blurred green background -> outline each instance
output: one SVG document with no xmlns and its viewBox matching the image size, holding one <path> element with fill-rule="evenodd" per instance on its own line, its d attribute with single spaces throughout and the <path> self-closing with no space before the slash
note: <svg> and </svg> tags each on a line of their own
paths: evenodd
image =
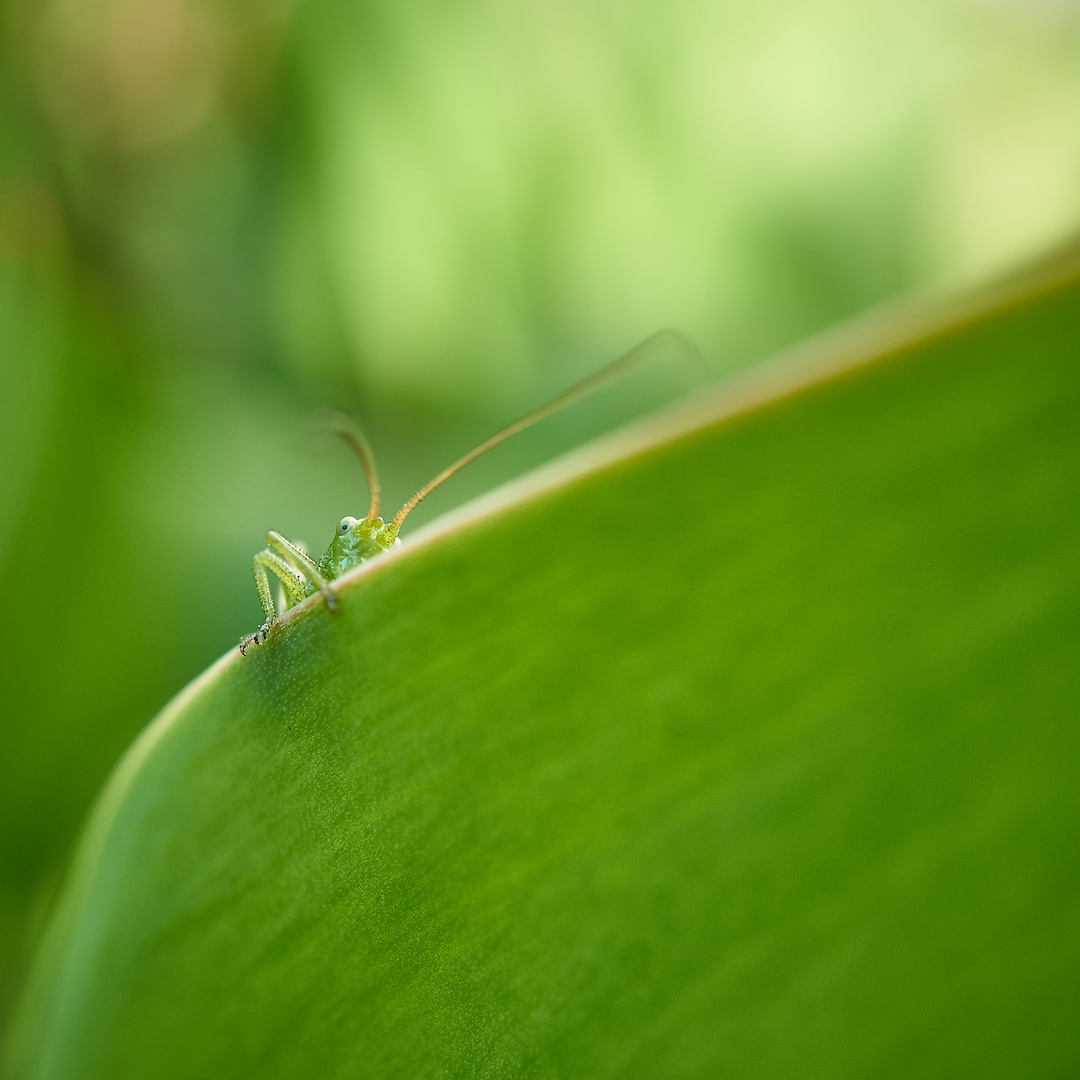
<svg viewBox="0 0 1080 1080">
<path fill-rule="evenodd" d="M 442 490 L 415 517 L 429 517 L 592 434 L 898 293 L 985 278 L 1056 242 L 1080 221 L 1080 5 L 1061 0 L 777 0 L 502 3 L 338 0 L 6 0 L 0 85 L 0 552 L 8 601 L 0 627 L 4 695 L 0 783 L 0 1017 L 6 1016 L 82 816 L 120 750 L 177 689 L 261 620 L 249 564 L 270 526 L 321 550 L 337 518 L 366 506 L 359 467 L 309 423 L 319 406 L 347 407 L 369 426 L 392 505 L 488 432 L 664 324 L 682 327 L 701 343 L 707 371 L 658 370 L 511 443 Z"/>
</svg>

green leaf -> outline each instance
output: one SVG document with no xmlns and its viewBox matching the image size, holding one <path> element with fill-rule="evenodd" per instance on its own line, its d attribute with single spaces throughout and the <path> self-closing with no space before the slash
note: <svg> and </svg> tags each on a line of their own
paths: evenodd
<svg viewBox="0 0 1080 1080">
<path fill-rule="evenodd" d="M 93 812 L 40 958 L 11 1050 L 13 1075 L 44 1078 L 303 1077 L 1063 1076 L 1080 1068 L 1080 784 L 1080 362 L 1080 262 L 1073 256 L 947 314 L 894 316 L 837 336 L 670 416 L 583 452 L 443 523 L 345 582 L 336 618 L 314 600 L 297 609 L 254 654 L 226 656 L 164 711 L 125 756 Z"/>
</svg>

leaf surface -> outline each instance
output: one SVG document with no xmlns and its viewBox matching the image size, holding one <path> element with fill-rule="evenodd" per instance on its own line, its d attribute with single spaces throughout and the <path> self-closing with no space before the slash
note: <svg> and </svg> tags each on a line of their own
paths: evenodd
<svg viewBox="0 0 1080 1080">
<path fill-rule="evenodd" d="M 1074 257 L 949 312 L 828 340 L 798 360 L 576 457 L 459 515 L 344 582 L 336 618 L 314 600 L 295 610 L 261 649 L 225 658 L 165 709 L 119 764 L 86 829 L 24 1005 L 9 1059 L 14 1077 L 53 1078 L 337 1077 L 1062 1076 L 1080 1068 L 1080 788 L 1080 360 L 1080 273 Z"/>
</svg>

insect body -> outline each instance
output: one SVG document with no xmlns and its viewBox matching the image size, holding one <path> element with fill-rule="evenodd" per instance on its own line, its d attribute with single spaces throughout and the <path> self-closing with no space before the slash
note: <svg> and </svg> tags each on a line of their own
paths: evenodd
<svg viewBox="0 0 1080 1080">
<path fill-rule="evenodd" d="M 401 522 L 411 506 L 387 525 L 378 515 L 380 490 L 373 454 L 362 432 L 344 416 L 334 417 L 333 426 L 358 455 L 367 477 L 370 499 L 368 514 L 362 521 L 348 515 L 341 520 L 326 551 L 317 563 L 300 548 L 275 531 L 267 533 L 267 548 L 254 557 L 253 567 L 257 590 L 266 619 L 256 632 L 242 640 L 240 650 L 243 655 L 248 647 L 265 641 L 278 616 L 271 591 L 268 573 L 273 573 L 280 582 L 286 598 L 286 607 L 291 607 L 317 592 L 321 592 L 330 611 L 336 611 L 336 599 L 328 584 L 348 571 L 400 543 L 397 537 Z"/>
<path fill-rule="evenodd" d="M 683 354 L 696 355 L 695 345 L 675 330 L 661 330 L 619 358 L 496 433 L 439 474 L 412 497 L 388 524 L 378 515 L 380 492 L 373 452 L 362 432 L 345 417 L 335 417 L 334 428 L 357 454 L 366 476 L 370 496 L 368 514 L 362 519 L 347 516 L 341 520 L 327 550 L 317 562 L 276 531 L 267 533 L 267 548 L 255 556 L 253 566 L 256 586 L 266 619 L 256 632 L 241 641 L 240 653 L 266 640 L 278 617 L 270 585 L 269 573 L 279 579 L 289 608 L 317 592 L 322 594 L 328 609 L 336 612 L 336 598 L 329 584 L 350 570 L 400 544 L 398 534 L 405 519 L 420 501 L 467 464 L 515 434 L 618 379 L 639 364 L 674 345 Z"/>
</svg>

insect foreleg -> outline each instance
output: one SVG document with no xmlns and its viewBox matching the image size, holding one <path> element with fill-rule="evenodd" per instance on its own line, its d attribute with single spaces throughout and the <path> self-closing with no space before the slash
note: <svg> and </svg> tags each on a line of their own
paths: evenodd
<svg viewBox="0 0 1080 1080">
<path fill-rule="evenodd" d="M 256 582 L 262 604 L 268 617 L 272 611 L 276 617 L 276 611 L 270 594 L 269 581 L 266 571 L 272 572 L 280 581 L 284 589 L 287 606 L 290 607 L 302 601 L 308 593 L 305 580 L 301 574 L 283 558 L 274 551 L 267 549 L 255 556 L 254 563 Z"/>
<path fill-rule="evenodd" d="M 243 640 L 240 647 L 241 653 L 245 653 L 248 646 L 264 641 L 277 618 L 277 612 L 272 595 L 267 570 L 272 571 L 282 584 L 288 606 L 298 603 L 306 596 L 305 579 L 287 562 L 273 551 L 267 549 L 254 556 L 253 569 L 258 595 L 265 614 L 264 622 L 254 634 Z"/>
<path fill-rule="evenodd" d="M 273 573 L 282 583 L 289 607 L 299 602 L 316 590 L 322 593 L 330 611 L 336 611 L 336 598 L 330 590 L 328 581 L 315 562 L 298 547 L 277 532 L 271 531 L 267 534 L 268 547 L 254 557 L 253 567 L 258 594 L 266 616 L 263 625 L 250 637 L 243 640 L 240 649 L 243 654 L 250 645 L 264 641 L 278 616 L 271 592 L 268 571 Z"/>
<path fill-rule="evenodd" d="M 260 559 L 260 555 L 255 555 L 253 562 L 253 569 L 258 595 L 267 621 L 272 622 L 276 617 L 277 612 L 274 603 L 266 570 Z M 270 554 L 268 552 L 259 554 Z"/>
<path fill-rule="evenodd" d="M 330 611 L 336 611 L 336 598 L 329 588 L 329 583 L 313 560 L 279 533 L 270 530 L 267 536 L 268 546 L 316 589 L 321 592 Z"/>
</svg>

